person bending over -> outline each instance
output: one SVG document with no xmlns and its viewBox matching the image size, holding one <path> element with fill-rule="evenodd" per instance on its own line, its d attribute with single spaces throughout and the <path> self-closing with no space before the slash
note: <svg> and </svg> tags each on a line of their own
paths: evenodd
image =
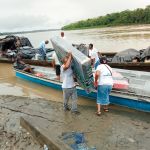
<svg viewBox="0 0 150 150">
<path fill-rule="evenodd" d="M 38 54 L 41 56 L 42 60 L 46 60 L 46 44 L 50 43 L 49 42 L 47 39 L 46 41 L 42 41 L 40 44 L 39 48 L 38 49 Z"/>
<path fill-rule="evenodd" d="M 22 59 L 21 54 L 18 54 L 14 63 L 14 68 L 27 72 L 32 73 L 34 73 L 31 67 L 30 66 L 30 65 L 24 63 Z"/>
</svg>

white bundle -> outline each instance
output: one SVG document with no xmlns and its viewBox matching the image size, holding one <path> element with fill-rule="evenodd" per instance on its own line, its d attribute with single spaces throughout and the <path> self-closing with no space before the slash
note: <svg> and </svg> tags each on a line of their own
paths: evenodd
<svg viewBox="0 0 150 150">
<path fill-rule="evenodd" d="M 77 81 L 81 87 L 85 89 L 88 93 L 92 91 L 93 91 L 94 86 L 93 83 L 93 77 L 91 65 L 91 61 L 88 57 L 83 54 L 69 43 L 69 42 L 59 37 L 53 37 L 51 40 L 53 46 L 55 50 L 59 60 L 60 61 L 66 56 L 68 52 L 72 52 L 73 58 L 72 64 L 73 66 L 73 72 L 75 76 L 77 79 Z"/>
</svg>

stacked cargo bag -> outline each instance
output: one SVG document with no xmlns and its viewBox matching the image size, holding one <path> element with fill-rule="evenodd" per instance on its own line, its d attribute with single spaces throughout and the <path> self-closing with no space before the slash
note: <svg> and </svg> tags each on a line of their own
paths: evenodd
<svg viewBox="0 0 150 150">
<path fill-rule="evenodd" d="M 94 88 L 93 81 L 94 81 L 92 71 L 91 64 L 91 60 L 86 56 L 74 47 L 73 48 L 72 44 L 67 41 L 66 40 L 59 37 L 53 37 L 51 40 L 53 46 L 55 50 L 59 60 L 61 63 L 62 58 L 64 58 L 67 54 L 68 52 L 72 52 L 73 58 L 72 64 L 73 68 L 73 72 L 76 78 L 79 85 L 83 88 L 84 88 L 87 93 L 88 93 L 92 92 Z"/>
</svg>

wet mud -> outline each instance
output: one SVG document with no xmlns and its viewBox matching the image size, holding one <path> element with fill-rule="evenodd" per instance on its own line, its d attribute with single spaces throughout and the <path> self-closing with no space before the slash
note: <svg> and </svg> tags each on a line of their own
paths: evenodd
<svg viewBox="0 0 150 150">
<path fill-rule="evenodd" d="M 25 130 L 20 127 L 20 116 L 25 117 L 24 116 L 32 118 L 34 120 L 36 120 L 37 124 L 41 124 L 49 133 L 55 137 L 59 137 L 62 133 L 67 132 L 77 131 L 85 133 L 86 139 L 90 146 L 95 146 L 99 150 L 103 149 L 106 150 L 127 150 L 148 150 L 150 146 L 149 140 L 150 140 L 150 113 L 144 113 L 120 107 L 110 106 L 110 112 L 106 113 L 102 112 L 102 117 L 95 116 L 95 107 L 91 106 L 78 106 L 81 113 L 80 115 L 74 115 L 69 112 L 64 112 L 62 107 L 62 103 L 49 100 L 49 101 L 42 98 L 34 98 L 15 96 L 0 96 L 0 149 L 13 150 L 13 149 L 18 150 L 23 149 L 34 150 L 41 150 L 42 146 L 36 143 L 32 137 Z"/>
</svg>

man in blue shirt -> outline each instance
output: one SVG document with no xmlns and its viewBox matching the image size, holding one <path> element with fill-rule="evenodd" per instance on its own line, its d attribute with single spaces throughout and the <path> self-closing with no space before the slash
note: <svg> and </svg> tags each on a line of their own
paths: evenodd
<svg viewBox="0 0 150 150">
<path fill-rule="evenodd" d="M 38 51 L 39 55 L 40 54 L 42 58 L 42 60 L 46 60 L 46 44 L 50 43 L 49 42 L 47 39 L 46 41 L 42 41 L 40 44 Z"/>
</svg>

